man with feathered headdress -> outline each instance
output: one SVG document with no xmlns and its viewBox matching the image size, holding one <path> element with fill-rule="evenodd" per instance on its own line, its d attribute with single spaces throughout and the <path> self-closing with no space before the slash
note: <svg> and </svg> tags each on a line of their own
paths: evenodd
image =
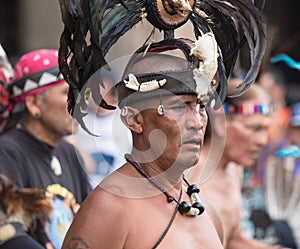
<svg viewBox="0 0 300 249">
<path fill-rule="evenodd" d="M 202 197 L 198 186 L 187 181 L 183 172 L 197 164 L 207 122 L 206 105 L 216 108 L 220 107 L 226 95 L 227 79 L 235 63 L 238 50 L 247 40 L 251 51 L 251 67 L 246 77 L 236 90 L 235 95 L 243 93 L 255 80 L 265 47 L 264 25 L 260 13 L 251 1 L 204 1 L 184 0 L 104 1 L 76 1 L 60 0 L 62 15 L 65 26 L 60 42 L 60 68 L 70 86 L 69 97 L 69 110 L 82 126 L 86 127 L 82 119 L 85 114 L 86 98 L 90 92 L 93 99 L 100 107 L 114 109 L 100 94 L 101 76 L 96 80 L 88 80 L 98 69 L 106 70 L 110 67 L 104 57 L 119 38 L 136 24 L 145 18 L 156 28 L 164 31 L 164 39 L 141 47 L 129 59 L 120 82 L 116 84 L 122 120 L 132 133 L 133 147 L 131 154 L 125 156 L 127 162 L 103 181 L 92 193 L 83 205 L 68 231 L 62 248 L 206 248 L 222 248 L 223 237 L 222 228 L 218 214 L 209 201 Z M 191 21 L 195 31 L 195 41 L 175 38 L 175 29 Z M 244 32 L 240 33 L 242 27 Z"/>
</svg>

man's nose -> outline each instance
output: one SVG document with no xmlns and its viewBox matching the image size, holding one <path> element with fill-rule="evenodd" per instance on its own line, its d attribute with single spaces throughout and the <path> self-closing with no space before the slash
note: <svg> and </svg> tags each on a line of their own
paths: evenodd
<svg viewBox="0 0 300 249">
<path fill-rule="evenodd" d="M 263 130 L 261 131 L 256 134 L 257 138 L 256 137 L 257 141 L 257 145 L 258 144 L 262 147 L 266 145 L 268 142 L 268 134 L 267 130 Z"/>
<path fill-rule="evenodd" d="M 189 117 L 187 121 L 187 128 L 191 129 L 195 129 L 200 130 L 204 128 L 206 120 L 198 111 L 189 112 Z"/>
</svg>

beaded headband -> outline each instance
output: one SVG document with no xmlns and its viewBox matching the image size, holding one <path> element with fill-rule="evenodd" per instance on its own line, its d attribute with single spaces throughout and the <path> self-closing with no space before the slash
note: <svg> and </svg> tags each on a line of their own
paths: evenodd
<svg viewBox="0 0 300 249">
<path fill-rule="evenodd" d="M 259 113 L 259 114 L 268 115 L 271 113 L 271 106 L 268 104 L 251 104 L 247 103 L 243 104 L 235 105 L 227 103 L 226 103 L 223 105 L 224 109 L 224 113 L 227 114 L 236 114 L 249 115 Z"/>
</svg>

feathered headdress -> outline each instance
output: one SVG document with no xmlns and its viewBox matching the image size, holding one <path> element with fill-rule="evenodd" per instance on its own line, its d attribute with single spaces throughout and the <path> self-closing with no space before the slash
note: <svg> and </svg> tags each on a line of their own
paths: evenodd
<svg viewBox="0 0 300 249">
<path fill-rule="evenodd" d="M 264 24 L 259 10 L 251 0 L 59 0 L 64 24 L 64 30 L 60 38 L 59 59 L 60 69 L 66 80 L 70 84 L 69 101 L 69 110 L 72 115 L 77 107 L 76 117 L 80 124 L 84 126 L 82 119 L 86 107 L 85 98 L 86 91 L 91 89 L 92 97 L 94 101 L 104 108 L 113 109 L 102 97 L 100 92 L 101 76 L 99 80 L 100 84 L 89 85 L 85 84 L 91 76 L 99 69 L 105 66 L 109 68 L 106 61 L 105 56 L 109 50 L 118 40 L 124 34 L 142 20 L 146 19 L 156 28 L 164 32 L 164 41 L 175 37 L 174 33 L 176 29 L 188 22 L 192 23 L 196 40 L 208 33 L 213 33 L 218 44 L 218 72 L 220 76 L 220 81 L 218 92 L 226 92 L 226 80 L 234 66 L 239 50 L 246 40 L 250 49 L 251 66 L 244 80 L 238 87 L 236 95 L 241 94 L 253 83 L 257 76 L 266 45 Z"/>
</svg>

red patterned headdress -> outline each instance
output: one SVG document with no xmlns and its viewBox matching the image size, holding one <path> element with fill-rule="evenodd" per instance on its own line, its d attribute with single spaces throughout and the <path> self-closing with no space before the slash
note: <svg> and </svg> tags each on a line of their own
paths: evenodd
<svg viewBox="0 0 300 249">
<path fill-rule="evenodd" d="M 3 107 L 1 112 L 2 124 L 8 117 L 9 113 L 13 110 L 15 105 L 24 102 L 27 96 L 33 96 L 43 92 L 49 88 L 58 84 L 65 83 L 62 75 L 59 70 L 58 63 L 58 51 L 51 49 L 42 49 L 30 52 L 22 56 L 17 62 L 14 69 L 14 74 L 12 79 L 10 83 L 5 86 L 6 93 L 5 98 L 5 103 L 3 102 Z"/>
</svg>

